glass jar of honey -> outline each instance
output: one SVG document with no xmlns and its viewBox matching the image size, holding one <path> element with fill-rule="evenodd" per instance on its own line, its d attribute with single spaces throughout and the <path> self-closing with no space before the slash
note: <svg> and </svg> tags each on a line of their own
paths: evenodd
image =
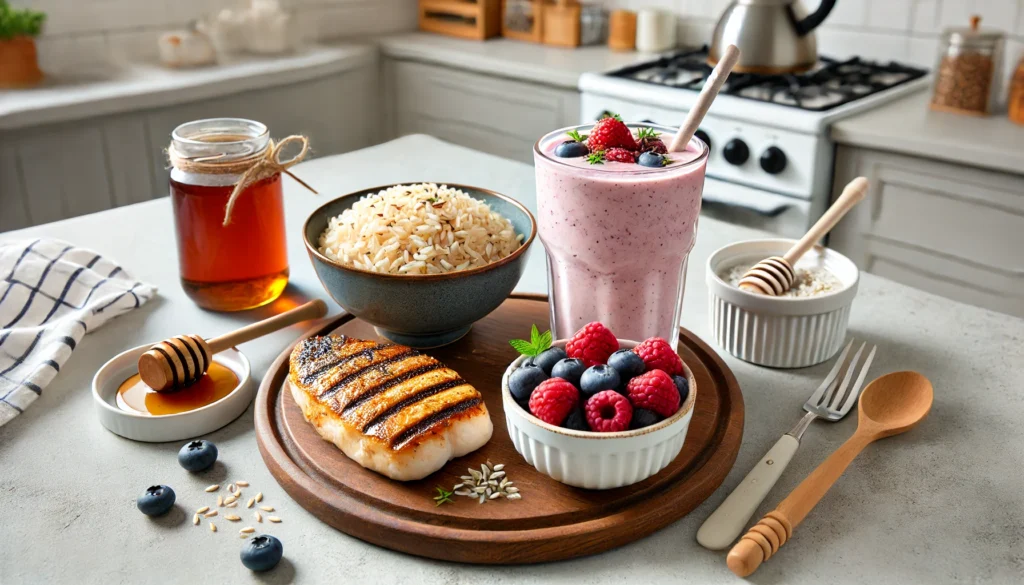
<svg viewBox="0 0 1024 585">
<path fill-rule="evenodd" d="M 171 161 L 170 192 L 176 230 L 181 283 L 186 294 L 201 307 L 218 311 L 240 311 L 270 303 L 283 292 L 289 278 L 281 173 L 264 171 L 255 174 L 245 172 L 264 161 L 273 145 L 266 126 L 254 120 L 219 118 L 189 122 L 174 129 L 168 155 Z M 228 203 L 239 184 L 243 189 L 235 196 L 228 216 Z"/>
</svg>

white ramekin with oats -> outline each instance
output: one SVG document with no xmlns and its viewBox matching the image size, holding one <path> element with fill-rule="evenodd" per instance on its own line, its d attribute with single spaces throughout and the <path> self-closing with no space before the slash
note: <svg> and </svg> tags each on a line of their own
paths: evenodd
<svg viewBox="0 0 1024 585">
<path fill-rule="evenodd" d="M 744 271 L 757 262 L 771 256 L 784 254 L 796 241 L 787 239 L 764 239 L 739 242 L 721 248 L 712 254 L 706 265 L 706 282 L 708 287 L 710 326 L 714 340 L 719 346 L 740 359 L 759 365 L 780 368 L 794 368 L 810 366 L 828 360 L 841 348 L 845 339 L 852 302 L 856 295 L 859 281 L 859 271 L 854 263 L 838 252 L 818 245 L 804 255 L 796 264 L 796 281 L 787 295 L 772 297 L 753 293 L 739 289 L 736 284 Z"/>
</svg>

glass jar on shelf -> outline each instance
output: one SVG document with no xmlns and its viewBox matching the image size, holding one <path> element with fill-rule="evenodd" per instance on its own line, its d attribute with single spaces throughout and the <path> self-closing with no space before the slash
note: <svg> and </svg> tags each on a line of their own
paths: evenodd
<svg viewBox="0 0 1024 585">
<path fill-rule="evenodd" d="M 947 29 L 943 34 L 935 77 L 931 108 L 936 110 L 975 115 L 986 115 L 994 112 L 1000 93 L 1001 66 L 1004 44 L 1004 36 L 1002 32 L 979 28 L 980 17 L 973 16 L 969 27 Z"/>
</svg>

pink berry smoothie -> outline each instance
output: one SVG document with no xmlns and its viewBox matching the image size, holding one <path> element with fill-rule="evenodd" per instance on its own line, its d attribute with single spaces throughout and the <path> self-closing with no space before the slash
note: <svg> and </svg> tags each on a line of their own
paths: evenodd
<svg viewBox="0 0 1024 585">
<path fill-rule="evenodd" d="M 556 339 L 571 337 L 579 328 L 592 321 L 603 322 L 619 339 L 643 340 L 656 335 L 676 345 L 688 255 L 695 241 L 708 153 L 707 145 L 694 137 L 685 151 L 668 154 L 671 163 L 657 169 L 623 162 L 589 163 L 586 158 L 560 158 L 553 153 L 557 146 L 569 138 L 565 132 L 575 129 L 587 135 L 590 125 L 551 132 L 537 143 L 534 150 L 536 171 L 539 235 L 547 252 L 552 332 Z M 668 144 L 676 130 L 654 126 Z M 649 125 L 628 124 L 635 136 L 637 128 Z"/>
</svg>

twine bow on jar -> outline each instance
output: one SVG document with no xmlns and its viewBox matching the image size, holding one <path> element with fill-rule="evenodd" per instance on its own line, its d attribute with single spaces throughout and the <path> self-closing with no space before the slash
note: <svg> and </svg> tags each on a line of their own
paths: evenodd
<svg viewBox="0 0 1024 585">
<path fill-rule="evenodd" d="M 168 156 L 173 167 L 187 173 L 206 174 L 235 174 L 240 176 L 226 204 L 223 225 L 229 225 L 234 206 L 241 195 L 250 186 L 262 180 L 280 173 L 285 173 L 314 194 L 319 194 L 316 190 L 292 173 L 288 169 L 302 161 L 309 152 L 309 142 L 307 136 L 293 135 L 275 143 L 272 139 L 265 149 L 244 158 L 220 162 L 221 156 L 201 158 L 185 158 L 178 154 L 172 145 L 168 150 Z M 290 158 L 281 160 L 282 152 L 288 145 L 294 143 L 301 144 L 301 150 Z"/>
</svg>

